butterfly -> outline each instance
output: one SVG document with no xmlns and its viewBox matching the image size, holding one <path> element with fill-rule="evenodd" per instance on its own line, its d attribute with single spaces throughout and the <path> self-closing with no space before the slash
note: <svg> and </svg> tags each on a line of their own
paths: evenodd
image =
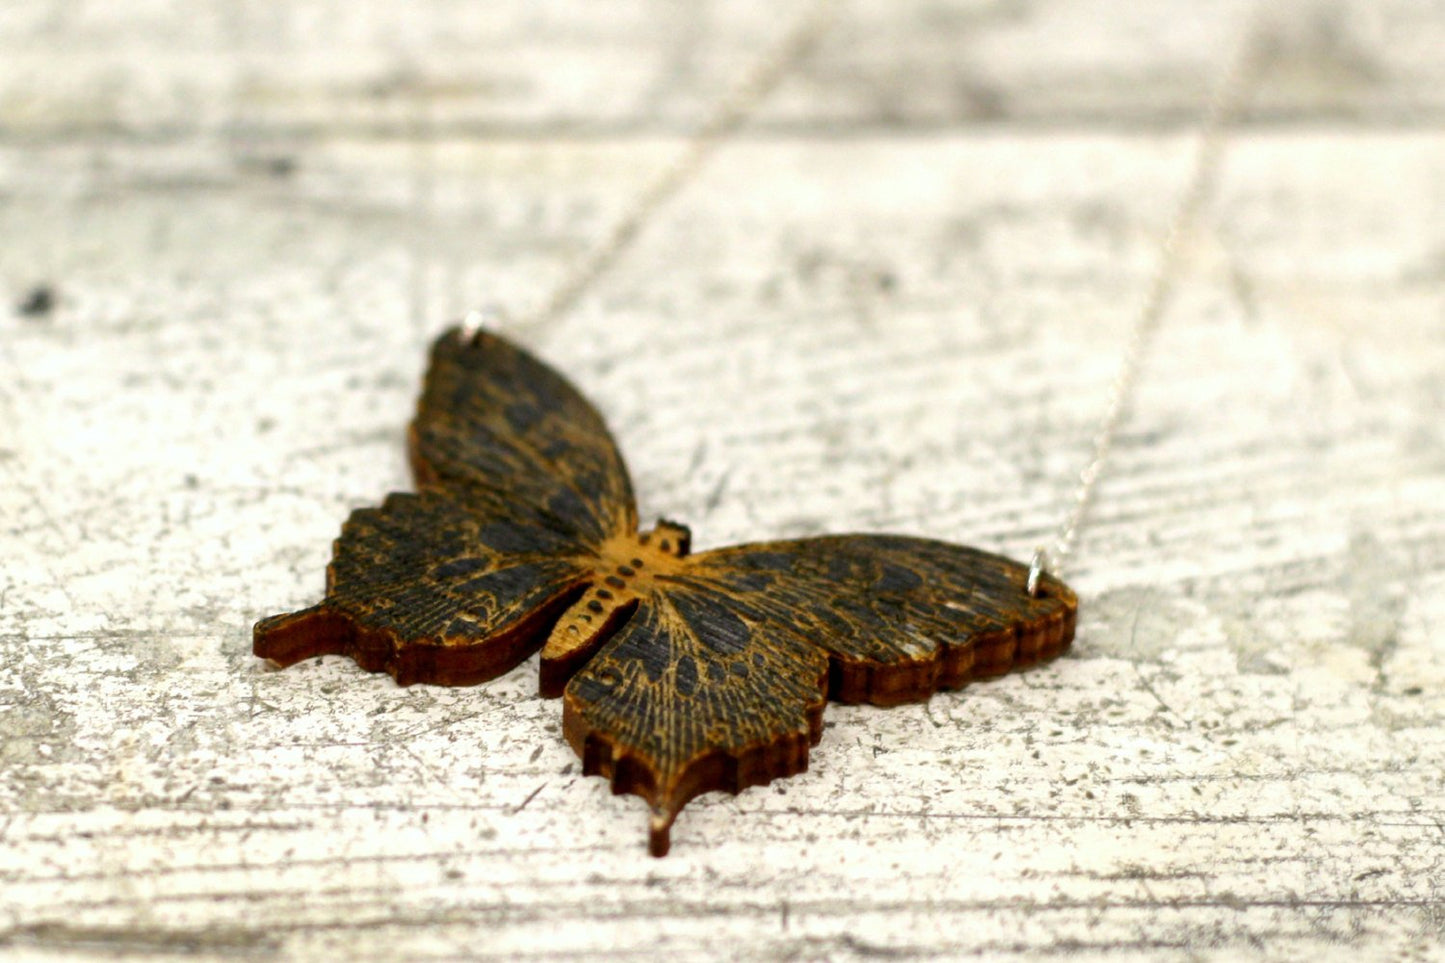
<svg viewBox="0 0 1445 963">
<path fill-rule="evenodd" d="M 974 549 L 917 537 L 853 534 L 750 544 L 691 554 L 689 528 L 666 519 L 642 533 L 625 463 L 599 413 L 558 372 L 494 332 L 452 329 L 435 340 L 408 443 L 417 492 L 391 494 L 377 507 L 352 512 L 334 545 L 323 600 L 310 608 L 261 620 L 254 626 L 254 654 L 283 667 L 322 653 L 348 655 L 367 670 L 388 672 L 400 684 L 473 685 L 505 673 L 540 649 L 540 693 L 562 699 L 563 732 L 589 774 L 609 777 L 614 792 L 637 794 L 649 804 L 649 851 L 665 856 L 675 816 L 693 797 L 713 789 L 732 792 L 804 771 L 820 735 L 826 700 L 893 706 L 1063 653 L 1073 638 L 1077 598 L 1061 581 L 1046 574 L 1031 595 L 1024 565 Z"/>
</svg>

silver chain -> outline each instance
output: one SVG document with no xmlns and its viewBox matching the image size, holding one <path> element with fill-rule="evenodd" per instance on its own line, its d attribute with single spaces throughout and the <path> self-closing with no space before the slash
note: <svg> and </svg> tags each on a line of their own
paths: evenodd
<svg viewBox="0 0 1445 963">
<path fill-rule="evenodd" d="M 1070 508 L 1051 547 L 1041 546 L 1033 554 L 1027 581 L 1028 594 L 1038 596 L 1043 574 L 1057 575 L 1074 548 L 1078 533 L 1093 503 L 1097 485 L 1114 444 L 1116 433 L 1129 407 L 1140 369 L 1158 330 L 1184 262 L 1184 249 L 1200 214 L 1216 191 L 1227 140 L 1228 128 L 1246 102 L 1258 78 L 1270 47 L 1252 21 L 1237 55 L 1211 97 L 1196 143 L 1191 177 L 1170 222 L 1160 252 L 1159 261 L 1133 323 L 1118 372 L 1111 386 L 1106 406 L 1093 437 L 1091 457 L 1080 472 Z"/>
<path fill-rule="evenodd" d="M 1103 414 L 1094 435 L 1091 457 L 1079 474 L 1070 509 L 1051 546 L 1040 546 L 1033 554 L 1027 581 L 1028 593 L 1037 595 L 1043 574 L 1058 575 L 1065 560 L 1071 555 L 1080 529 L 1092 505 L 1098 483 L 1133 394 L 1140 368 L 1159 328 L 1183 263 L 1184 248 L 1200 214 L 1216 190 L 1229 126 L 1251 93 L 1270 48 L 1253 21 L 1225 77 L 1212 94 L 1197 140 L 1191 177 L 1169 224 L 1146 296 L 1140 305 Z M 783 78 L 810 53 L 835 19 L 837 0 L 814 0 L 779 44 L 755 65 L 743 80 L 724 97 L 710 117 L 689 140 L 683 152 L 655 176 L 606 235 L 557 286 L 542 306 L 517 327 L 541 328 L 568 313 L 598 278 L 608 271 L 658 211 L 701 170 L 718 148 L 742 127 Z M 466 327 L 506 320 L 499 310 L 492 308 L 468 312 Z"/>
<path fill-rule="evenodd" d="M 720 101 L 707 121 L 692 135 L 682 153 L 651 180 L 601 242 L 590 251 L 553 292 L 540 309 L 516 326 L 532 330 L 547 325 L 571 311 L 588 288 L 611 267 L 655 214 L 695 176 L 717 150 L 743 126 L 784 77 L 811 52 L 833 22 L 836 14 L 836 0 L 813 0 L 784 38 L 753 66 L 743 80 Z M 469 313 L 466 324 L 486 323 L 497 310 Z"/>
</svg>

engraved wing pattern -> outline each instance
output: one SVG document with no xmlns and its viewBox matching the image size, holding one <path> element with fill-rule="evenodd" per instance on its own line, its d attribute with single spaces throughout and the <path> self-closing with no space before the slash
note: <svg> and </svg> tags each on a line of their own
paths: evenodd
<svg viewBox="0 0 1445 963">
<path fill-rule="evenodd" d="M 804 633 L 830 654 L 829 696 L 838 701 L 888 706 L 923 699 L 935 690 L 958 688 L 972 679 L 996 675 L 1057 655 L 1072 634 L 1075 602 L 1060 581 L 1044 575 L 1037 598 L 1021 590 L 1029 575 L 1025 566 L 976 549 L 922 538 L 851 534 L 723 549 L 696 556 L 697 582 L 725 595 L 744 598 L 771 617 Z"/>
<path fill-rule="evenodd" d="M 853 535 L 744 546 L 699 554 L 680 572 L 661 575 L 626 627 L 574 676 L 564 695 L 564 732 L 584 761 L 584 770 L 610 776 L 616 790 L 641 794 L 651 805 L 650 847 L 656 855 L 667 852 L 670 823 L 688 799 L 709 789 L 739 790 L 806 769 L 809 746 L 819 740 L 824 699 L 889 705 L 924 700 L 932 693 L 1059 655 L 1072 637 L 1076 602 L 1063 583 L 1046 577 L 1038 598 L 1025 593 L 1026 567 L 977 550 L 919 538 Z"/>
<path fill-rule="evenodd" d="M 435 341 L 420 403 L 409 433 L 411 461 L 420 494 L 390 496 L 380 508 L 358 510 L 344 525 L 327 572 L 327 598 L 309 609 L 260 621 L 254 629 L 254 652 L 283 666 L 319 654 L 348 654 L 369 671 L 387 671 L 401 683 L 475 684 L 507 671 L 540 647 L 550 625 L 583 588 L 596 566 L 599 547 L 614 534 L 636 530 L 636 510 L 626 468 L 599 414 L 570 384 L 526 352 L 484 331 L 464 338 L 455 328 Z"/>
<path fill-rule="evenodd" d="M 1073 638 L 1077 599 L 1063 583 L 1046 576 L 1038 596 L 1026 593 L 1026 567 L 996 555 L 920 537 L 849 535 L 754 544 L 689 555 L 690 534 L 674 522 L 639 534 L 634 497 L 623 462 L 599 414 L 559 374 L 493 333 L 464 336 L 454 329 L 437 339 L 409 441 L 419 493 L 390 495 L 380 507 L 353 512 L 336 543 L 323 602 L 299 612 L 264 619 L 256 625 L 254 652 L 284 666 L 317 654 L 346 654 L 371 671 L 387 671 L 401 683 L 473 684 L 505 672 L 543 645 L 542 694 L 563 696 L 563 731 L 589 773 L 610 777 L 614 791 L 638 794 L 650 804 L 650 851 L 663 856 L 676 815 L 694 796 L 713 789 L 732 792 L 805 770 L 827 699 L 891 706 L 1059 655 Z"/>
<path fill-rule="evenodd" d="M 484 330 L 465 338 L 455 329 L 435 341 L 417 413 L 409 434 L 412 467 L 419 486 L 465 489 L 507 515 L 519 501 L 549 514 L 561 526 L 596 544 L 613 535 L 635 532 L 637 525 L 635 500 L 625 464 L 601 416 L 563 377 L 528 353 Z"/>
<path fill-rule="evenodd" d="M 327 598 L 311 608 L 256 623 L 253 648 L 256 654 L 284 666 L 317 654 L 348 654 L 367 670 L 389 672 L 400 683 L 475 684 L 508 671 L 539 648 L 547 624 L 562 612 L 585 583 L 589 570 L 586 544 L 544 525 L 543 516 L 520 509 L 504 517 L 485 501 L 472 502 L 425 490 L 419 494 L 392 494 L 379 508 L 356 510 L 344 525 L 327 570 Z"/>
</svg>

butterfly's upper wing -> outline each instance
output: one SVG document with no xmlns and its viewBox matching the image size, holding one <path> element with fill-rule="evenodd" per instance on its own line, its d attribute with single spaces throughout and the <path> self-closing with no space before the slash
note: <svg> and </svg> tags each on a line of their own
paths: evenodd
<svg viewBox="0 0 1445 963">
<path fill-rule="evenodd" d="M 637 518 L 634 495 L 625 465 L 601 416 L 560 374 L 518 347 L 485 330 L 468 337 L 454 328 L 435 341 L 418 410 L 409 435 L 412 467 L 419 486 L 465 492 L 506 512 L 520 502 L 551 516 L 559 526 L 596 545 L 610 536 L 636 532 Z"/>
<path fill-rule="evenodd" d="M 935 690 L 960 687 L 972 679 L 1001 674 L 1059 654 L 1072 638 L 1077 600 L 1063 583 L 1045 575 L 1037 597 L 1026 592 L 1028 568 L 1009 559 L 969 547 L 921 538 L 880 535 L 837 536 L 728 548 L 698 556 L 698 579 L 724 593 L 748 598 L 768 611 L 771 618 L 800 629 L 830 656 L 829 695 L 837 701 L 892 705 L 925 699 Z"/>
<path fill-rule="evenodd" d="M 653 806 L 652 849 L 665 853 L 671 821 L 688 799 L 711 788 L 732 791 L 806 769 L 808 747 L 819 738 L 824 698 L 894 704 L 1059 654 L 1072 639 L 1076 601 L 1065 585 L 1046 577 L 1039 598 L 1027 595 L 1025 566 L 976 550 L 924 539 L 881 536 L 843 536 L 737 547 L 695 556 L 680 572 L 658 577 L 630 622 L 567 685 L 563 728 L 588 771 L 610 775 L 615 791 L 640 794 Z"/>
<path fill-rule="evenodd" d="M 611 536 L 635 529 L 635 506 L 626 470 L 600 416 L 561 376 L 516 346 L 488 332 L 468 337 L 452 329 L 435 342 L 418 413 L 411 429 L 412 460 L 421 493 L 390 496 L 381 507 L 354 512 L 335 543 L 325 599 L 312 608 L 259 621 L 254 630 L 255 653 L 284 665 L 321 653 L 350 654 L 367 669 L 388 671 L 401 682 L 474 683 L 505 672 L 540 646 L 553 621 L 594 575 L 599 547 Z"/>
</svg>

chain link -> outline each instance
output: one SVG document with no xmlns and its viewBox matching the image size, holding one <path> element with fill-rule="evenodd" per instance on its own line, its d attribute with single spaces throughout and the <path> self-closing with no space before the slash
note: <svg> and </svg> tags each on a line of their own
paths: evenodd
<svg viewBox="0 0 1445 963">
<path fill-rule="evenodd" d="M 1271 47 L 1253 21 L 1225 76 L 1212 95 L 1197 140 L 1190 180 L 1169 224 L 1146 296 L 1139 306 L 1117 374 L 1110 388 L 1107 404 L 1094 434 L 1091 457 L 1079 474 L 1070 509 L 1050 546 L 1039 546 L 1032 558 L 1027 583 L 1028 594 L 1038 596 L 1043 575 L 1057 575 L 1073 551 L 1078 533 L 1092 505 L 1099 479 L 1111 452 L 1119 425 L 1127 412 L 1140 369 L 1161 323 L 1184 261 L 1184 249 L 1200 214 L 1217 189 L 1230 125 L 1250 97 Z"/>
</svg>

